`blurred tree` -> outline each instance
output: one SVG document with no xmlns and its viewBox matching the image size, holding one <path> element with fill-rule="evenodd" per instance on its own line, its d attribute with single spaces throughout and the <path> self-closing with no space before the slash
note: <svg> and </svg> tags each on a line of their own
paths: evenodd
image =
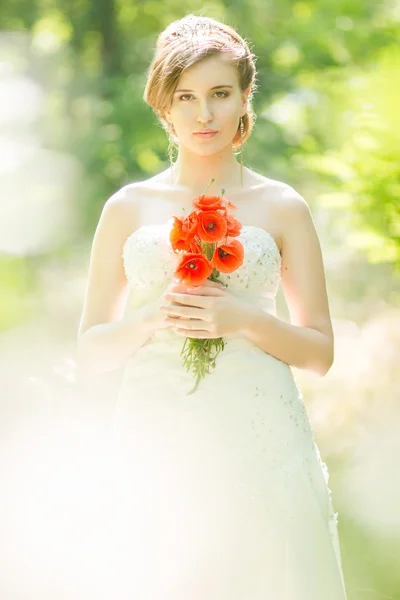
<svg viewBox="0 0 400 600">
<path fill-rule="evenodd" d="M 70 43 L 75 53 L 73 68 L 64 91 L 67 110 L 71 118 L 68 148 L 78 155 L 84 165 L 88 181 L 82 188 L 82 221 L 84 228 L 91 231 L 104 201 L 118 187 L 132 180 L 146 177 L 166 166 L 166 138 L 155 118 L 142 100 L 146 71 L 152 56 L 156 37 L 166 24 L 190 12 L 209 15 L 229 22 L 251 41 L 258 58 L 259 92 L 254 98 L 258 124 L 246 150 L 247 162 L 255 168 L 294 185 L 307 185 L 307 178 L 326 184 L 327 160 L 334 153 L 340 154 L 342 163 L 349 165 L 350 148 L 342 133 L 354 130 L 353 145 L 365 144 L 361 153 L 354 145 L 353 154 L 363 159 L 364 170 L 351 161 L 353 170 L 363 182 L 362 189 L 356 184 L 357 177 L 351 177 L 351 184 L 331 180 L 332 190 L 357 198 L 355 205 L 364 207 L 358 218 L 366 232 L 375 232 L 379 237 L 379 250 L 375 241 L 372 260 L 398 261 L 398 233 L 392 228 L 399 209 L 390 199 L 396 196 L 396 139 L 383 139 L 383 130 L 390 131 L 392 114 L 384 109 L 384 102 L 392 95 L 380 85 L 380 127 L 369 125 L 369 144 L 365 133 L 360 135 L 360 119 L 367 109 L 373 117 L 375 109 L 363 106 L 378 88 L 372 74 L 373 68 L 378 69 L 379 51 L 396 43 L 400 25 L 395 5 L 367 0 L 345 0 L 332 4 L 329 0 L 268 2 L 257 0 L 203 3 L 197 0 L 190 0 L 183 10 L 178 0 L 166 0 L 160 12 L 158 1 L 144 0 L 131 4 L 110 0 L 89 1 L 41 0 L 28 4 L 22 0 L 12 0 L 0 7 L 0 16 L 4 29 L 32 31 L 34 36 L 48 32 L 59 37 L 62 44 Z M 365 74 L 366 68 L 371 74 L 363 89 L 353 83 Z M 382 205 L 382 185 L 387 202 Z M 355 120 L 349 124 L 350 111 Z M 320 168 L 315 166 L 321 156 Z"/>
</svg>

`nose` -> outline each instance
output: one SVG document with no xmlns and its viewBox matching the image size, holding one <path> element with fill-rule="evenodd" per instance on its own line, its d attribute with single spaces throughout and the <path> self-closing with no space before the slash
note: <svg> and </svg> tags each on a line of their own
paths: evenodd
<svg viewBox="0 0 400 600">
<path fill-rule="evenodd" d="M 199 112 L 197 119 L 197 122 L 203 124 L 207 124 L 213 120 L 213 117 L 210 111 L 206 102 L 203 102 L 200 107 Z"/>
</svg>

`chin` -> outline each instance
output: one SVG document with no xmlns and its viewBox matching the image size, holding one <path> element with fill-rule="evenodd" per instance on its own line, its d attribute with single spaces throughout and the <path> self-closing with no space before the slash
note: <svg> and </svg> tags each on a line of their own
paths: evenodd
<svg viewBox="0 0 400 600">
<path fill-rule="evenodd" d="M 206 157 L 215 155 L 225 151 L 228 146 L 231 146 L 231 142 L 228 144 L 221 144 L 220 140 L 218 144 L 210 142 L 212 143 L 191 144 L 186 146 L 190 151 L 202 157 Z"/>
</svg>

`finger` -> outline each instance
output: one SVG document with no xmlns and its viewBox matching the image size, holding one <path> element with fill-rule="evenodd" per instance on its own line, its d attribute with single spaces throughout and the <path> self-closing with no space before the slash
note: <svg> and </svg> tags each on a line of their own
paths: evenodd
<svg viewBox="0 0 400 600">
<path fill-rule="evenodd" d="M 188 330 L 181 328 L 176 328 L 175 331 L 179 336 L 186 337 L 200 339 L 211 339 L 215 337 L 215 335 L 209 331 L 203 330 Z"/>
<path fill-rule="evenodd" d="M 167 301 L 173 303 L 189 306 L 193 306 L 201 308 L 209 308 L 210 303 L 210 299 L 204 296 L 211 295 L 216 295 L 214 294 L 206 294 L 196 295 L 173 293 L 166 293 L 164 296 Z M 215 292 L 219 292 L 217 289 Z"/>
<path fill-rule="evenodd" d="M 225 293 L 224 289 L 217 287 L 200 286 L 198 287 L 191 287 L 186 289 L 187 293 L 191 295 L 196 294 L 200 296 L 223 296 Z"/>
<path fill-rule="evenodd" d="M 210 330 L 207 328 L 207 324 L 203 320 L 199 319 L 176 319 L 172 317 L 168 317 L 164 320 L 168 323 L 173 324 L 178 328 L 187 331 L 206 331 L 210 334 Z"/>
<path fill-rule="evenodd" d="M 180 282 L 172 285 L 169 289 L 169 291 L 180 293 L 185 293 L 187 288 L 187 284 L 183 283 L 184 282 Z"/>
<path fill-rule="evenodd" d="M 216 282 L 206 279 L 202 284 L 198 285 L 188 284 L 187 287 L 191 289 L 197 289 L 202 287 L 213 288 L 221 289 L 225 289 L 225 287 L 222 283 L 218 282 Z"/>
<path fill-rule="evenodd" d="M 199 287 L 194 284 L 190 284 L 190 282 L 181 281 L 174 278 L 173 283 L 173 284 L 177 286 L 190 287 Z M 200 285 L 206 285 L 210 287 L 222 286 L 223 284 L 219 282 L 215 282 L 215 281 L 209 279 L 205 279 Z"/>
<path fill-rule="evenodd" d="M 209 312 L 202 308 L 187 306 L 176 305 L 170 305 L 166 307 L 161 307 L 160 310 L 164 313 L 166 317 L 171 317 L 187 319 L 194 319 L 209 320 Z"/>
</svg>

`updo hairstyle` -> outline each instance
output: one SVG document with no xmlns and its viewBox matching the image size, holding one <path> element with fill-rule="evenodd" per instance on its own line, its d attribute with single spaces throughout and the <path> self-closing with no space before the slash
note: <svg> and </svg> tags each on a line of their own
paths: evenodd
<svg viewBox="0 0 400 600">
<path fill-rule="evenodd" d="M 181 74 L 188 68 L 206 58 L 221 53 L 229 54 L 232 58 L 232 62 L 238 70 L 240 88 L 242 92 L 250 88 L 247 113 L 242 117 L 243 125 L 243 143 L 249 138 L 254 124 L 255 118 L 251 102 L 255 86 L 256 71 L 255 66 L 255 57 L 250 51 L 248 44 L 232 27 L 210 18 L 191 15 L 187 15 L 183 18 L 172 23 L 158 36 L 155 55 L 147 74 L 147 81 L 144 93 L 144 99 L 147 104 L 152 107 L 166 132 L 172 137 L 175 133 L 173 128 L 166 119 L 166 113 L 170 108 L 175 90 Z M 238 149 L 240 145 L 240 124 L 232 142 L 233 149 Z"/>
</svg>

